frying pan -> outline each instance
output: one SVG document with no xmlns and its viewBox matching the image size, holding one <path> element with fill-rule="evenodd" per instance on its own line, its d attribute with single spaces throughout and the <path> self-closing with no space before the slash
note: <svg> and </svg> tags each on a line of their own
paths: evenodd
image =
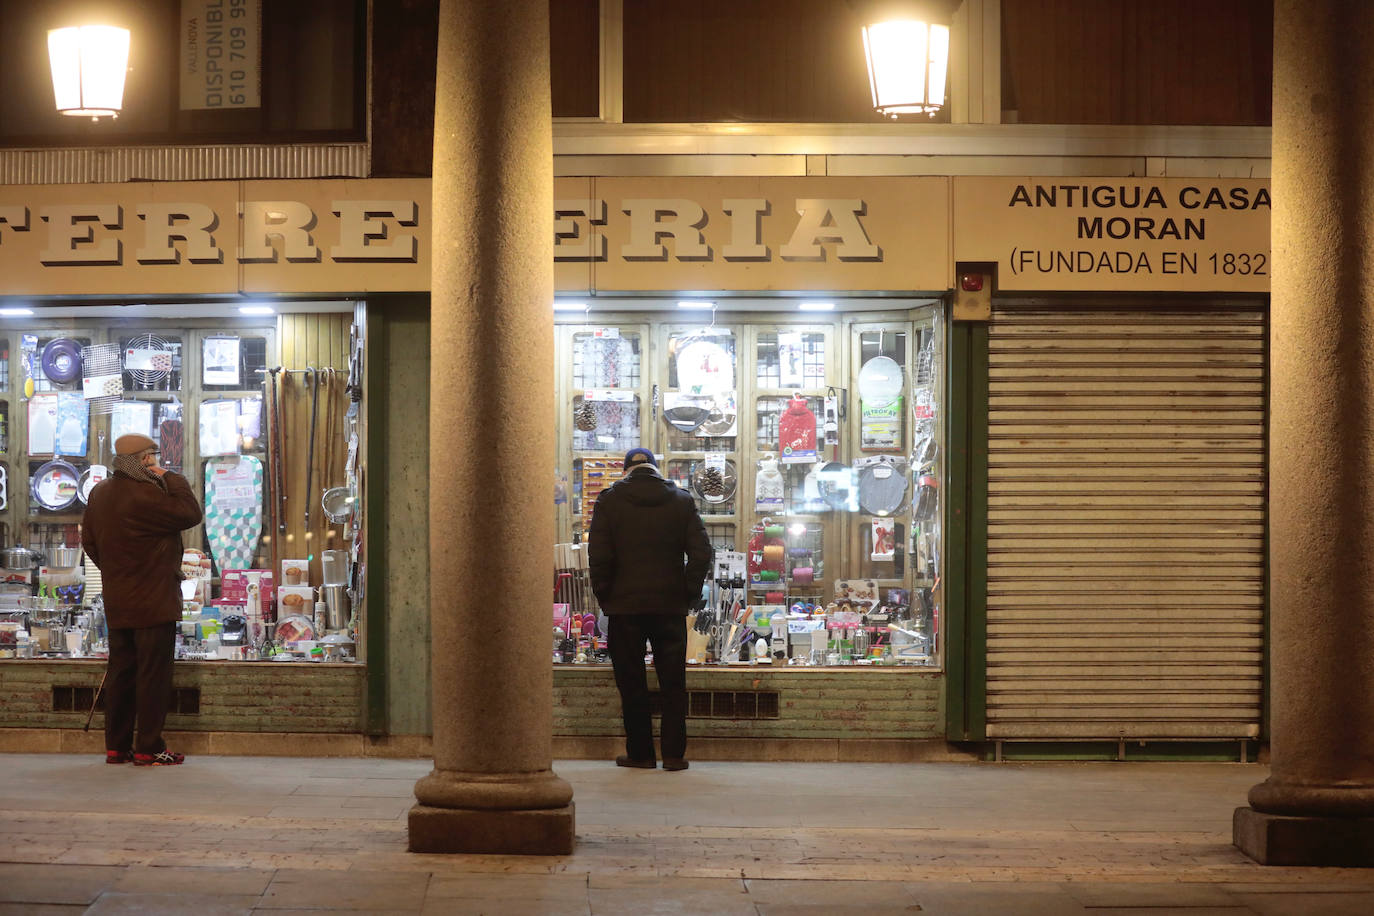
<svg viewBox="0 0 1374 916">
<path fill-rule="evenodd" d="M 82 348 L 77 342 L 69 338 L 57 338 L 52 340 L 44 347 L 41 357 L 41 366 L 45 376 L 52 381 L 65 384 L 80 378 L 82 370 Z"/>
<path fill-rule="evenodd" d="M 98 463 L 90 465 L 81 475 L 78 484 L 78 497 L 83 504 L 87 503 L 90 492 L 95 486 L 109 476 L 109 469 L 103 464 L 105 435 L 104 430 L 99 430 L 98 435 L 99 448 L 98 453 Z"/>
<path fill-rule="evenodd" d="M 35 501 L 44 508 L 54 511 L 64 510 L 77 500 L 80 474 L 73 465 L 56 457 L 36 469 L 31 479 L 31 492 Z"/>
</svg>

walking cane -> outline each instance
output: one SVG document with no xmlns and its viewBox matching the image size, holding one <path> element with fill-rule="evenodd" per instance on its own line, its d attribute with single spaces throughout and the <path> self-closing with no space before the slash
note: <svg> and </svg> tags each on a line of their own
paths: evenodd
<svg viewBox="0 0 1374 916">
<path fill-rule="evenodd" d="M 93 716 L 108 673 L 108 666 L 102 675 L 102 679 L 93 696 L 92 704 L 83 731 L 89 731 Z"/>
</svg>

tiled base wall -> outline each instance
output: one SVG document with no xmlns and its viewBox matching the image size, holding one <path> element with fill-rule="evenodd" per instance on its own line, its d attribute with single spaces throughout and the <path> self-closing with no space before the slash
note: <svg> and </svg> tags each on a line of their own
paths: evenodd
<svg viewBox="0 0 1374 916">
<path fill-rule="evenodd" d="M 174 688 L 200 688 L 200 707 L 198 715 L 169 715 L 168 730 L 200 732 L 314 733 L 361 732 L 365 670 L 361 665 L 179 662 L 174 666 Z M 82 728 L 88 711 L 52 712 L 52 686 L 97 687 L 106 668 L 101 661 L 70 661 L 0 660 L 0 727 Z M 103 729 L 103 713 L 96 712 L 91 730 Z"/>
<path fill-rule="evenodd" d="M 943 741 L 943 675 L 906 669 L 816 670 L 765 667 L 688 670 L 689 691 L 777 691 L 778 718 L 690 718 L 691 757 L 703 760 L 900 761 L 965 759 Z M 428 757 L 433 751 L 428 735 L 365 736 L 363 730 L 365 668 L 353 666 L 186 662 L 176 665 L 175 686 L 200 688 L 201 714 L 169 716 L 168 740 L 188 754 Z M 88 733 L 81 730 L 86 712 L 52 712 L 52 685 L 96 687 L 105 668 L 98 662 L 0 661 L 0 752 L 100 752 L 103 717 L 97 714 Z M 554 669 L 554 756 L 560 759 L 609 759 L 624 751 L 619 701 L 610 667 L 579 666 Z"/>
<path fill-rule="evenodd" d="M 766 666 L 756 667 L 688 669 L 688 691 L 778 691 L 778 719 L 690 718 L 688 731 L 693 737 L 762 739 L 871 741 L 937 739 L 943 737 L 943 674 L 909 669 L 808 669 Z M 554 736 L 569 737 L 622 736 L 619 698 L 609 666 L 561 666 L 554 669 Z M 650 687 L 655 690 L 658 684 L 650 672 Z"/>
</svg>

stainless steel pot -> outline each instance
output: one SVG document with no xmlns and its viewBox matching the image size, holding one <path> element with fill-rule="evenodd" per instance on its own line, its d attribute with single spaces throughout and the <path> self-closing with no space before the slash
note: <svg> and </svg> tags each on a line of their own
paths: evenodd
<svg viewBox="0 0 1374 916">
<path fill-rule="evenodd" d="M 59 547 L 47 549 L 47 566 L 55 568 L 71 568 L 79 565 L 81 554 L 81 548 Z"/>
<path fill-rule="evenodd" d="M 0 550 L 0 562 L 5 568 L 22 570 L 32 568 L 40 558 L 35 552 L 21 546 L 16 546 Z"/>
</svg>

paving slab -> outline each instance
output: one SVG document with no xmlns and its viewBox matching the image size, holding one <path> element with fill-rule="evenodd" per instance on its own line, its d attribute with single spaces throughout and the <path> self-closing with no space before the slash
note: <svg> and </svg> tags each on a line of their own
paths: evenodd
<svg viewBox="0 0 1374 916">
<path fill-rule="evenodd" d="M 614 916 L 621 913 L 824 914 L 932 913 L 947 916 L 988 913 L 1165 916 L 1170 913 L 1349 916 L 1374 914 L 1374 869 L 1265 868 L 1230 845 L 1231 811 L 1268 772 L 1255 764 L 697 763 L 684 773 L 629 772 L 606 761 L 559 761 L 554 769 L 574 786 L 578 844 L 569 856 L 419 855 L 408 853 L 405 816 L 415 781 L 433 767 L 428 761 L 378 759 L 192 757 L 185 766 L 148 771 L 108 767 L 96 755 L 0 754 L 6 780 L 0 799 L 0 912 L 59 912 L 306 912 L 491 913 L 503 916 Z M 206 785 L 240 787 L 232 793 L 206 794 Z"/>
</svg>

